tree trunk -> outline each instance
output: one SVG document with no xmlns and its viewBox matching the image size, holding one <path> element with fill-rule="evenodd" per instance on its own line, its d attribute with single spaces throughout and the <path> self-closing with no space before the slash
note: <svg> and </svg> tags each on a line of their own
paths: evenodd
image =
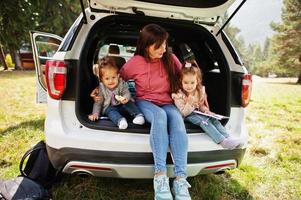
<svg viewBox="0 0 301 200">
<path fill-rule="evenodd" d="M 299 72 L 298 81 L 297 79 L 297 84 L 301 84 L 301 72 Z M 301 63 L 301 53 L 299 56 L 299 63 Z M 299 65 L 299 70 L 301 66 L 301 65 Z"/>
<path fill-rule="evenodd" d="M 20 55 L 18 51 L 14 51 L 15 66 L 16 71 L 17 70 L 22 69 L 22 67 Z"/>
<path fill-rule="evenodd" d="M 297 84 L 301 84 L 301 72 L 300 72 L 298 77 Z"/>
<path fill-rule="evenodd" d="M 18 51 L 14 49 L 10 49 L 11 56 L 13 61 L 15 65 L 15 70 L 19 70 L 22 69 L 20 56 Z"/>
<path fill-rule="evenodd" d="M 7 70 L 8 68 L 8 67 L 5 61 L 5 56 L 2 45 L 0 43 L 0 59 L 4 67 L 4 70 Z"/>
</svg>

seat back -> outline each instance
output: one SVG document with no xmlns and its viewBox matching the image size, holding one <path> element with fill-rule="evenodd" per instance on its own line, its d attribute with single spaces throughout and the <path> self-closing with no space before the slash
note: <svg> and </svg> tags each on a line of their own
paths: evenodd
<svg viewBox="0 0 301 200">
<path fill-rule="evenodd" d="M 108 49 L 108 55 L 112 57 L 115 61 L 115 62 L 119 69 L 124 65 L 126 61 L 125 58 L 121 57 L 120 54 L 120 50 L 118 45 L 112 44 L 111 44 Z"/>
</svg>

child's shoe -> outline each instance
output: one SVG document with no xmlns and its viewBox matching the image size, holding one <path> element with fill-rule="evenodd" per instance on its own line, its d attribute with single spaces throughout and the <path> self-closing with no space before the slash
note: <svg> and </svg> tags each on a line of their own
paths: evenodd
<svg viewBox="0 0 301 200">
<path fill-rule="evenodd" d="M 142 114 L 138 114 L 133 120 L 133 122 L 134 124 L 143 125 L 145 122 L 144 116 Z"/>
<path fill-rule="evenodd" d="M 187 181 L 185 178 L 178 178 L 180 179 L 175 179 L 173 182 L 173 189 L 175 197 L 175 200 L 191 200 L 191 199 L 188 188 L 192 187 L 191 186 Z"/>
<path fill-rule="evenodd" d="M 126 129 L 128 126 L 128 124 L 125 118 L 123 118 L 119 121 L 118 126 L 118 128 L 121 129 Z"/>
<path fill-rule="evenodd" d="M 159 176 L 155 176 L 153 181 L 155 194 L 155 200 L 173 200 L 173 198 L 170 190 L 169 183 L 169 178 L 165 175 L 161 175 Z"/>
<path fill-rule="evenodd" d="M 223 148 L 229 149 L 231 150 L 239 147 L 242 143 L 240 139 L 229 137 L 230 138 L 226 138 L 220 143 Z"/>
</svg>

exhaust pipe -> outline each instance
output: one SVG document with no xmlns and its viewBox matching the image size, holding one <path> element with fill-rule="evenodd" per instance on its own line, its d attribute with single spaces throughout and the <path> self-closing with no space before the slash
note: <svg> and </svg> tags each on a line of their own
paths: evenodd
<svg viewBox="0 0 301 200">
<path fill-rule="evenodd" d="M 82 178 L 85 178 L 93 176 L 93 173 L 87 170 L 75 170 L 70 174 L 74 174 Z"/>
</svg>

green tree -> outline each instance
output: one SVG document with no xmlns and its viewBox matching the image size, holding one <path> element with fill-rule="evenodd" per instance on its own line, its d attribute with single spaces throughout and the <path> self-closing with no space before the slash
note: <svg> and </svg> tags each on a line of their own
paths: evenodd
<svg viewBox="0 0 301 200">
<path fill-rule="evenodd" d="M 271 26 L 277 33 L 273 41 L 273 51 L 276 55 L 276 64 L 288 73 L 292 73 L 297 74 L 298 78 L 297 83 L 301 84 L 301 47 L 300 43 L 301 39 L 301 0 L 284 0 L 284 5 L 282 9 L 282 23 L 272 23 Z"/>
<path fill-rule="evenodd" d="M 254 61 L 254 74 L 256 74 L 262 76 L 268 76 L 269 73 L 273 73 L 278 72 L 275 66 L 275 57 L 271 52 L 271 39 L 269 38 L 268 37 L 265 41 L 263 48 L 259 52 L 259 48 L 261 48 L 259 44 L 255 44 L 253 47 L 253 57 L 256 58 L 254 57 L 261 58 Z M 257 54 L 262 54 L 260 55 Z"/>
<path fill-rule="evenodd" d="M 5 71 L 6 69 L 7 71 L 8 67 L 5 61 L 5 56 L 1 43 L 0 45 L 0 62 L 1 60 L 0 64 L 1 62 Z"/>
<path fill-rule="evenodd" d="M 33 21 L 30 17 L 31 13 L 30 4 L 28 1 L 22 1 L 12 0 L 10 1 L 0 1 L 0 43 L 3 45 L 4 49 L 8 50 L 11 54 L 16 62 L 16 66 L 19 67 L 21 62 L 18 62 L 18 50 L 22 43 L 22 41 L 25 41 L 26 37 L 25 32 L 27 35 Z"/>
<path fill-rule="evenodd" d="M 244 52 L 245 44 L 243 38 L 238 36 L 241 30 L 237 27 L 231 24 L 231 20 L 226 27 L 224 29 L 227 35 L 230 39 L 234 47 L 238 49 L 239 53 L 240 53 Z M 229 17 L 227 12 L 226 12 L 223 17 L 224 18 L 221 18 L 220 24 L 222 25 L 227 21 Z"/>
<path fill-rule="evenodd" d="M 248 48 L 247 48 L 244 40 L 242 36 L 239 36 L 239 34 L 241 30 L 230 23 L 224 29 L 231 41 L 233 45 L 236 49 L 238 51 L 239 55 L 242 59 L 244 63 L 244 65 L 248 70 L 249 72 L 254 73 L 254 70 L 256 62 L 257 61 L 261 59 L 255 59 L 258 57 L 262 58 L 262 57 L 261 53 L 257 53 L 257 55 L 254 55 L 254 48 L 256 48 L 252 45 L 249 45 Z M 225 23 L 225 21 L 229 18 L 227 12 L 222 19 L 221 22 L 221 24 Z"/>
<path fill-rule="evenodd" d="M 270 38 L 266 38 L 263 48 L 263 50 L 262 55 L 263 59 L 267 59 L 268 58 L 270 54 L 269 55 L 271 45 L 271 41 L 270 43 L 271 39 Z"/>
<path fill-rule="evenodd" d="M 34 9 L 35 25 L 35 29 L 40 31 L 52 33 L 62 36 L 64 36 L 69 29 L 72 24 L 81 12 L 80 2 L 77 0 L 54 0 L 50 1 L 38 0 L 32 0 L 34 5 Z"/>
<path fill-rule="evenodd" d="M 63 36 L 67 32 L 69 28 L 81 11 L 79 0 L 54 0 L 50 1 L 40 0 L 11 0 L 9 1 L 0 1 L 0 44 L 2 44 L 5 51 L 11 53 L 16 67 L 20 66 L 19 52 L 18 51 L 23 43 L 27 43 L 30 41 L 29 36 L 29 30 L 37 30 L 45 32 L 49 32 Z"/>
<path fill-rule="evenodd" d="M 256 74 L 261 76 L 265 76 L 266 75 L 265 73 L 261 73 L 262 71 L 262 65 L 259 65 L 259 63 L 263 61 L 263 59 L 261 47 L 259 43 L 254 43 L 256 44 L 250 44 L 247 49 L 247 55 L 249 59 L 250 71 L 253 73 L 251 74 Z"/>
<path fill-rule="evenodd" d="M 244 40 L 242 36 L 239 36 L 240 29 L 237 28 L 230 24 L 226 29 L 226 32 L 232 43 L 235 47 L 242 59 L 244 63 L 244 66 L 248 69 L 249 73 L 250 71 L 253 75 L 256 71 L 256 65 L 257 63 L 262 61 L 263 59 L 261 47 L 259 44 L 250 44 L 247 48 Z"/>
<path fill-rule="evenodd" d="M 261 47 L 262 46 L 258 43 L 256 43 L 254 47 L 254 50 L 252 55 L 254 58 L 255 63 L 256 63 L 260 62 L 264 60 L 263 53 Z"/>
</svg>

